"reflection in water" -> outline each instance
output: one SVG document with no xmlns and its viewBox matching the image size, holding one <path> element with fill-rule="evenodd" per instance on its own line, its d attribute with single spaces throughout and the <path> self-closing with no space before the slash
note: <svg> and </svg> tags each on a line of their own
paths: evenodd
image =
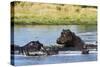
<svg viewBox="0 0 100 67">
<path fill-rule="evenodd" d="M 96 25 L 23 25 L 25 26 L 18 25 L 20 26 L 16 25 L 14 29 L 14 43 L 18 45 L 22 45 L 20 46 L 24 45 L 30 41 L 33 40 L 35 41 L 38 40 L 45 45 L 56 45 L 56 39 L 59 37 L 62 30 L 63 29 L 69 29 L 74 32 L 79 36 L 86 42 L 92 42 L 92 43 L 96 41 L 97 37 L 96 38 L 97 32 L 96 34 L 97 30 Z"/>
</svg>

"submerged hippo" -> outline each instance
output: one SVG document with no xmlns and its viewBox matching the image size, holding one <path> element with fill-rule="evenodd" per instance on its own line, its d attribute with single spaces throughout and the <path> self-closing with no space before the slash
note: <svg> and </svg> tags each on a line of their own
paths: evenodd
<svg viewBox="0 0 100 67">
<path fill-rule="evenodd" d="M 60 36 L 57 40 L 56 42 L 58 42 L 56 43 L 62 45 L 67 48 L 68 46 L 68 48 L 71 47 L 72 47 L 78 50 L 81 50 L 83 54 L 87 54 L 86 53 L 88 54 L 89 51 L 85 48 L 87 47 L 83 45 L 85 45 L 84 41 L 79 37 L 80 36 L 74 35 L 76 34 L 68 29 L 66 30 L 63 29 Z"/>
<path fill-rule="evenodd" d="M 43 45 L 43 44 L 38 41 L 31 41 L 25 45 L 21 47 L 17 45 L 13 44 L 11 46 L 11 54 L 16 54 L 13 52 L 18 51 L 18 54 L 22 54 L 28 56 L 36 56 L 47 55 L 51 55 L 58 54 L 58 50 L 56 49 L 52 49 L 46 50 L 48 49 L 44 46 Z M 49 47 L 48 46 L 48 48 L 49 48 Z M 32 53 L 34 54 L 31 54 Z"/>
<path fill-rule="evenodd" d="M 45 48 L 42 43 L 40 43 L 39 41 L 31 41 L 24 46 L 21 47 L 21 50 L 20 50 L 21 52 L 19 52 L 28 56 L 32 55 L 32 56 L 40 56 L 40 55 L 44 55 L 45 54 L 45 55 L 54 55 L 54 54 L 57 54 L 58 52 L 57 50 L 48 50 Z M 30 54 L 30 52 L 36 53 L 36 54 L 33 55 L 33 54 Z M 42 54 L 39 54 L 39 51 L 41 51 L 42 52 Z M 36 52 L 37 52 L 37 53 Z"/>
<path fill-rule="evenodd" d="M 26 44 L 26 45 L 21 47 L 21 53 L 29 56 L 30 54 L 30 52 L 43 51 L 45 51 L 47 53 L 45 48 L 44 48 L 43 44 L 38 41 L 30 41 L 30 42 Z M 36 53 L 36 55 L 37 55 L 37 54 Z"/>
</svg>

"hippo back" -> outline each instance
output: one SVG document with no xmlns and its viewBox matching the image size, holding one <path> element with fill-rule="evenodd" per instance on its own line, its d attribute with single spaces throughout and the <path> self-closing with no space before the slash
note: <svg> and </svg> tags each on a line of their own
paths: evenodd
<svg viewBox="0 0 100 67">
<path fill-rule="evenodd" d="M 38 51 L 42 48 L 40 47 L 43 47 L 43 44 L 38 41 L 31 41 L 24 46 L 21 48 L 26 49 L 32 51 Z"/>
</svg>

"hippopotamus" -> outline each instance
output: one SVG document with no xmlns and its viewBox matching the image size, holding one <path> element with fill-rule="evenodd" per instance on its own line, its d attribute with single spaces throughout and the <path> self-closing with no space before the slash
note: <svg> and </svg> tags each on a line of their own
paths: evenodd
<svg viewBox="0 0 100 67">
<path fill-rule="evenodd" d="M 88 55 L 88 50 L 87 50 L 85 45 L 84 47 L 85 44 L 83 40 L 73 32 L 71 30 L 67 29 L 68 30 L 63 29 L 59 38 L 57 38 L 56 42 L 58 43 L 56 44 L 62 45 L 62 46 L 67 48 L 72 47 L 77 49 L 78 50 L 84 51 L 81 53 L 85 54 L 87 53 Z M 84 53 L 84 52 L 85 52 L 86 53 Z"/>
<path fill-rule="evenodd" d="M 51 49 L 47 50 L 45 46 L 41 43 L 38 41 L 31 41 L 24 46 L 22 46 L 20 51 L 24 54 L 25 52 L 25 55 L 30 56 L 29 52 L 32 52 L 41 51 L 47 55 L 53 55 L 58 54 L 58 50 L 55 48 L 56 49 Z M 39 55 L 40 57 L 40 54 L 36 54 L 32 56 L 38 56 Z"/>
<path fill-rule="evenodd" d="M 23 46 L 22 45 L 20 52 L 21 50 L 21 53 L 29 56 L 30 55 L 29 52 L 42 51 L 42 50 L 46 52 L 47 53 L 45 48 L 44 48 L 43 44 L 38 41 L 30 41 L 30 42 Z"/>
<path fill-rule="evenodd" d="M 23 46 L 19 46 L 14 44 L 11 45 L 11 54 L 15 54 L 15 51 L 18 51 L 18 54 L 22 54 L 28 56 L 38 56 L 46 54 L 44 55 L 51 55 L 58 54 L 58 50 L 56 49 L 51 49 L 47 50 L 47 49 L 43 44 L 38 41 L 30 41 L 30 42 Z M 40 54 L 39 54 L 40 51 L 44 54 Z M 30 54 L 30 52 L 33 52 L 33 54 Z M 35 54 L 34 55 L 34 53 L 35 53 Z"/>
</svg>

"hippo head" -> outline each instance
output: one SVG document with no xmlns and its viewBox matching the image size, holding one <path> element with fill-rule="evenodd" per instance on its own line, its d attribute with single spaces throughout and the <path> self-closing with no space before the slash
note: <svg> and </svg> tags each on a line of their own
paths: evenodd
<svg viewBox="0 0 100 67">
<path fill-rule="evenodd" d="M 71 42 L 73 40 L 73 36 L 76 35 L 68 29 L 66 30 L 63 29 L 60 36 L 57 40 L 57 42 L 56 40 L 57 44 L 66 44 L 67 42 Z"/>
</svg>

